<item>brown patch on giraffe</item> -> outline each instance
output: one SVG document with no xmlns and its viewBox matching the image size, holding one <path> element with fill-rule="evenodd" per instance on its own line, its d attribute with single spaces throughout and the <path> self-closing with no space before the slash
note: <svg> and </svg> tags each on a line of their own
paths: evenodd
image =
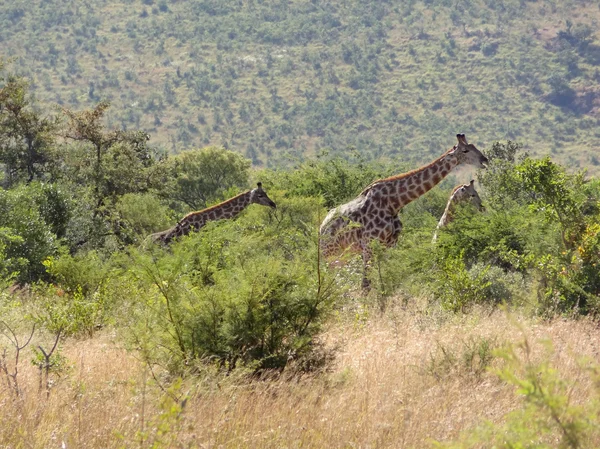
<svg viewBox="0 0 600 449">
<path fill-rule="evenodd" d="M 395 196 L 390 198 L 389 202 L 391 209 L 395 211 L 400 207 L 401 201 L 400 197 L 399 196 Z"/>
<path fill-rule="evenodd" d="M 408 194 L 411 201 L 416 199 L 420 196 L 415 190 L 411 190 Z"/>
</svg>

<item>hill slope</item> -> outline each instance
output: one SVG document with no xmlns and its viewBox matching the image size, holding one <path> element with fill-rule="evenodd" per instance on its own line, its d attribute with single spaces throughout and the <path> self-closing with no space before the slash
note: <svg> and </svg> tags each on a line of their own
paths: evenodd
<svg viewBox="0 0 600 449">
<path fill-rule="evenodd" d="M 111 100 L 110 124 L 117 127 L 146 129 L 155 141 L 171 151 L 217 143 L 244 153 L 257 164 L 278 165 L 328 147 L 341 154 L 353 146 L 368 157 L 397 157 L 414 162 L 428 159 L 454 143 L 453 135 L 460 130 L 481 147 L 498 139 L 516 139 L 535 153 L 550 153 L 573 166 L 594 166 L 600 163 L 591 150 L 600 142 L 597 107 L 600 103 L 600 45 L 597 30 L 600 9 L 596 3 L 579 0 L 560 1 L 415 0 L 398 4 L 394 2 L 345 0 L 328 1 L 148 0 L 80 2 L 73 0 L 8 0 L 0 11 L 0 55 L 15 58 L 13 70 L 32 78 L 38 100 L 83 109 L 103 99 Z"/>
</svg>

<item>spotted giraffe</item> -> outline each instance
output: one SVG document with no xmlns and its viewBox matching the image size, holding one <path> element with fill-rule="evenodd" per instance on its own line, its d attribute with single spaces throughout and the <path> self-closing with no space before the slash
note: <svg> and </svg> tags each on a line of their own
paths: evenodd
<svg viewBox="0 0 600 449">
<path fill-rule="evenodd" d="M 447 203 L 445 210 L 439 222 L 433 237 L 433 244 L 437 241 L 438 230 L 448 225 L 453 219 L 453 213 L 457 204 L 466 201 L 468 201 L 476 207 L 480 211 L 484 210 L 480 197 L 474 187 L 474 180 L 471 180 L 469 184 L 460 185 L 454 188 Z"/>
<path fill-rule="evenodd" d="M 389 248 L 395 245 L 402 227 L 397 213 L 406 205 L 434 187 L 456 167 L 463 164 L 471 165 L 483 169 L 489 160 L 473 145 L 468 143 L 464 134 L 457 134 L 458 143 L 428 165 L 406 173 L 375 181 L 364 189 L 355 199 L 332 210 L 328 213 L 320 227 L 321 249 L 325 258 L 344 250 L 349 249 L 362 252 L 363 274 L 362 285 L 364 289 L 369 289 L 370 285 L 368 274 L 372 253 L 370 242 L 376 239 Z"/>
<path fill-rule="evenodd" d="M 189 213 L 184 217 L 173 227 L 167 230 L 153 234 L 149 237 L 153 241 L 168 244 L 175 238 L 188 234 L 192 231 L 196 231 L 203 227 L 207 222 L 224 219 L 233 218 L 248 206 L 253 203 L 276 208 L 276 204 L 269 198 L 259 182 L 256 188 L 238 195 L 221 203 L 203 210 Z"/>
</svg>

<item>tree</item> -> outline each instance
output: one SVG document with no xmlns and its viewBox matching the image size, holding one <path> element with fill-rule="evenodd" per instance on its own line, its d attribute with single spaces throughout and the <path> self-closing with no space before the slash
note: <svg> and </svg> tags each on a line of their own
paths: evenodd
<svg viewBox="0 0 600 449">
<path fill-rule="evenodd" d="M 104 245 L 104 238 L 114 234 L 123 244 L 123 238 L 130 243 L 122 228 L 127 225 L 121 221 L 115 207 L 121 196 L 130 193 L 143 193 L 155 188 L 162 188 L 166 182 L 165 164 L 161 164 L 155 153 L 148 145 L 149 135 L 140 131 L 107 130 L 103 122 L 103 117 L 110 104 L 106 102 L 101 102 L 95 108 L 79 112 L 63 109 L 69 120 L 65 134 L 65 138 L 83 143 L 79 147 L 73 146 L 66 165 L 70 171 L 67 176 L 68 180 L 75 183 L 81 190 L 77 227 L 71 229 L 77 232 L 71 238 L 77 246 L 91 242 L 93 246 Z M 86 211 L 91 211 L 91 216 L 86 215 Z"/>
<path fill-rule="evenodd" d="M 6 176 L 5 182 L 9 186 L 23 179 L 30 182 L 36 178 L 41 178 L 47 173 L 55 158 L 53 154 L 53 146 L 58 125 L 58 117 L 49 116 L 44 118 L 32 105 L 29 93 L 29 82 L 23 78 L 11 75 L 7 77 L 0 77 L 0 81 L 4 82 L 4 86 L 0 90 L 0 163 L 4 165 Z"/>
<path fill-rule="evenodd" d="M 204 208 L 211 202 L 221 198 L 226 191 L 234 187 L 243 188 L 247 187 L 249 171 L 251 162 L 240 154 L 218 147 L 211 146 L 203 149 L 187 151 L 172 158 L 169 162 L 175 179 L 169 191 L 171 198 L 184 203 L 191 208 L 196 210 Z"/>
<path fill-rule="evenodd" d="M 572 175 L 567 174 L 562 166 L 555 164 L 547 157 L 543 159 L 525 159 L 517 169 L 517 173 L 520 179 L 522 187 L 530 195 L 532 206 L 545 214 L 548 219 L 556 219 L 560 225 L 563 243 L 566 249 L 570 249 L 579 238 L 585 227 L 583 215 L 581 211 L 581 201 L 577 197 L 584 183 L 584 176 L 583 172 Z"/>
<path fill-rule="evenodd" d="M 155 164 L 156 159 L 148 144 L 149 137 L 145 132 L 135 131 L 107 130 L 102 122 L 105 113 L 109 106 L 109 102 L 100 102 L 94 109 L 76 112 L 64 108 L 64 112 L 70 120 L 65 136 L 70 139 L 86 144 L 84 160 L 80 162 L 83 167 L 77 167 L 82 183 L 92 185 L 95 202 L 94 217 L 99 213 L 107 198 L 114 197 L 128 193 L 143 192 L 160 183 L 154 176 L 150 176 L 149 171 Z"/>
</svg>

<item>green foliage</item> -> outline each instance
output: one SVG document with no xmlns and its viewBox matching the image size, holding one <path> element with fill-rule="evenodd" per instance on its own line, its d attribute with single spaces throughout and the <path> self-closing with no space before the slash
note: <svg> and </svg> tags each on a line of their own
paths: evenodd
<svg viewBox="0 0 600 449">
<path fill-rule="evenodd" d="M 248 220 L 210 224 L 201 231 L 173 245 L 170 253 L 159 249 L 151 253 L 132 252 L 132 259 L 123 261 L 128 284 L 135 285 L 138 292 L 129 312 L 132 321 L 127 324 L 134 344 L 140 347 L 148 363 L 162 365 L 174 374 L 183 374 L 203 362 L 214 361 L 227 370 L 242 366 L 255 370 L 282 368 L 291 360 L 308 369 L 318 362 L 311 356 L 316 344 L 314 339 L 338 294 L 339 288 L 326 270 L 319 266 L 315 230 L 306 228 L 307 221 L 312 220 L 314 206 L 305 202 L 303 207 L 297 202 L 284 209 L 275 229 L 245 224 Z"/>
<path fill-rule="evenodd" d="M 2 235 L 5 257 L 5 263 L 9 272 L 18 272 L 18 281 L 23 282 L 35 281 L 44 275 L 44 268 L 42 264 L 46 258 L 55 254 L 58 248 L 56 236 L 52 231 L 53 226 L 45 221 L 44 216 L 58 218 L 51 202 L 45 201 L 48 190 L 35 183 L 28 185 L 22 185 L 10 190 L 0 190 L 0 228 L 5 230 Z M 64 204 L 59 201 L 59 205 Z"/>
<path fill-rule="evenodd" d="M 528 291 L 527 284 L 527 279 L 522 272 L 505 270 L 496 265 L 486 265 L 479 263 L 473 265 L 469 270 L 469 276 L 473 279 L 480 279 L 484 287 L 483 295 L 487 303 L 496 304 L 518 304 L 525 299 L 526 292 Z"/>
<path fill-rule="evenodd" d="M 187 151 L 169 159 L 169 166 L 172 177 L 171 186 L 165 193 L 172 200 L 176 200 L 195 210 L 205 209 L 212 202 L 224 199 L 223 195 L 235 189 L 242 189 L 247 188 L 249 173 L 250 161 L 237 153 L 217 147 L 207 147 L 202 149 Z"/>
<path fill-rule="evenodd" d="M 570 248 L 573 239 L 577 239 L 582 230 L 583 222 L 583 217 L 580 209 L 582 202 L 578 197 L 583 183 L 583 174 L 581 173 L 576 176 L 569 176 L 561 166 L 553 163 L 547 157 L 540 160 L 526 159 L 517 168 L 520 184 L 530 196 L 530 203 L 537 211 L 546 215 L 549 220 L 558 220 L 561 227 L 563 242 L 566 248 Z"/>
<path fill-rule="evenodd" d="M 128 193 L 145 192 L 154 187 L 162 187 L 167 172 L 161 172 L 162 165 L 158 164 L 152 150 L 147 144 L 149 137 L 145 132 L 137 131 L 107 130 L 103 120 L 110 103 L 100 102 L 94 109 L 77 112 L 63 110 L 69 120 L 67 138 L 83 144 L 72 149 L 76 153 L 72 160 L 70 179 L 92 188 L 95 205 L 92 211 L 95 216 L 101 214 L 107 200 Z"/>
<path fill-rule="evenodd" d="M 486 170 L 479 171 L 477 177 L 478 182 L 485 188 L 485 196 L 491 206 L 499 208 L 504 208 L 513 206 L 515 202 L 519 203 L 523 201 L 524 194 L 520 186 L 519 177 L 516 171 L 516 165 L 519 159 L 523 159 L 522 148 L 520 144 L 509 140 L 505 143 L 498 142 L 494 142 L 489 149 L 483 151 L 489 161 Z"/>
<path fill-rule="evenodd" d="M 95 251 L 91 251 L 73 256 L 66 254 L 61 254 L 60 257 L 49 257 L 43 262 L 48 274 L 68 293 L 73 293 L 80 291 L 85 295 L 92 294 L 98 291 L 107 278 L 110 270 L 110 265 Z"/>
<path fill-rule="evenodd" d="M 59 334 L 63 336 L 83 336 L 90 337 L 107 322 L 107 314 L 106 297 L 101 290 L 86 295 L 81 288 L 71 292 L 67 292 L 49 285 L 44 291 L 39 291 L 40 298 L 36 310 L 36 320 L 41 327 L 54 334 Z"/>
<path fill-rule="evenodd" d="M 120 197 L 115 206 L 116 213 L 118 216 L 121 229 L 121 239 L 127 241 L 138 242 L 157 230 L 166 229 L 177 219 L 170 218 L 173 214 L 171 210 L 161 202 L 157 196 L 149 193 L 129 193 Z"/>
<path fill-rule="evenodd" d="M 391 174 L 391 167 L 375 162 L 368 162 L 358 154 L 354 153 L 349 161 L 338 157 L 329 157 L 326 153 L 313 160 L 307 161 L 301 164 L 293 170 L 279 171 L 266 171 L 264 176 L 272 184 L 285 191 L 287 197 L 299 196 L 312 197 L 322 197 L 324 201 L 324 206 L 329 209 L 342 203 L 358 195 L 362 189 L 375 180 Z M 392 170 L 400 170 L 397 166 Z"/>
<path fill-rule="evenodd" d="M 481 303 L 487 299 L 486 294 L 486 290 L 491 286 L 491 282 L 485 280 L 487 272 L 487 268 L 477 272 L 469 272 L 466 268 L 464 263 L 462 257 L 455 259 L 448 259 L 443 261 L 441 267 L 441 275 L 436 286 L 436 293 L 443 307 L 454 312 L 463 311 L 467 307 L 474 304 Z"/>
<path fill-rule="evenodd" d="M 3 227 L 4 228 L 0 228 L 0 280 L 0 290 L 8 287 L 9 283 L 15 280 L 21 270 L 27 266 L 28 260 L 21 257 L 9 257 L 7 254 L 7 247 L 9 247 L 23 244 L 23 238 L 13 233 L 12 229 Z"/>
<path fill-rule="evenodd" d="M 54 117 L 42 117 L 41 113 L 35 108 L 31 101 L 28 82 L 23 78 L 12 75 L 2 76 L 2 69 L 0 65 L 0 163 L 3 167 L 5 172 L 4 185 L 9 186 L 23 180 L 30 182 L 36 178 L 40 179 L 49 178 L 57 158 L 53 146 L 58 125 L 58 119 Z"/>
</svg>

